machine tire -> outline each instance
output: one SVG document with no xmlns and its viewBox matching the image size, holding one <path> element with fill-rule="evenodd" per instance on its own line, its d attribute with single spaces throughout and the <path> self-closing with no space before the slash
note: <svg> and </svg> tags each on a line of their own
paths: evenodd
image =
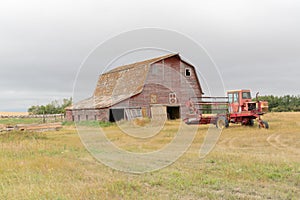
<svg viewBox="0 0 300 200">
<path fill-rule="evenodd" d="M 262 121 L 262 122 L 264 126 L 263 128 L 268 129 L 269 129 L 269 125 L 267 121 Z M 259 123 L 259 128 L 262 128 L 260 124 Z"/>
<path fill-rule="evenodd" d="M 229 127 L 229 123 L 227 119 L 226 118 L 222 116 L 223 117 L 218 117 L 217 121 L 216 122 L 216 127 L 220 129 L 227 128 Z"/>
<path fill-rule="evenodd" d="M 254 126 L 254 120 L 252 119 L 250 119 L 248 125 L 250 126 Z"/>
</svg>

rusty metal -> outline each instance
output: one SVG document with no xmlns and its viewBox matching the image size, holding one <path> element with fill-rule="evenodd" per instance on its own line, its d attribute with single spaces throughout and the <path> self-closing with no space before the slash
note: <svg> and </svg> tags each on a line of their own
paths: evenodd
<svg viewBox="0 0 300 200">
<path fill-rule="evenodd" d="M 261 117 L 263 115 L 267 112 L 268 106 L 268 102 L 264 101 L 258 101 L 258 91 L 256 94 L 256 101 L 252 101 L 250 94 L 250 90 L 233 90 L 227 92 L 228 97 L 193 97 L 194 101 L 187 105 L 193 105 L 199 106 L 196 108 L 198 116 L 191 121 L 191 119 L 185 119 L 187 124 L 204 124 L 211 123 L 216 124 L 216 121 L 221 115 L 226 116 L 227 120 L 232 123 L 241 123 L 242 125 L 246 125 L 253 126 L 253 120 L 256 119 L 260 127 L 265 128 L 270 128 L 267 122 L 262 120 Z M 213 116 L 203 117 L 202 114 L 205 111 L 211 111 L 209 112 L 218 111 L 225 111 L 222 113 L 217 113 Z M 207 99 L 211 101 L 204 101 L 201 99 Z M 222 99 L 225 101 L 217 101 L 217 99 Z M 223 106 L 227 106 L 224 108 L 219 108 L 219 106 Z M 203 108 L 203 106 L 212 106 L 207 108 Z M 228 96 L 231 95 L 231 97 Z"/>
</svg>

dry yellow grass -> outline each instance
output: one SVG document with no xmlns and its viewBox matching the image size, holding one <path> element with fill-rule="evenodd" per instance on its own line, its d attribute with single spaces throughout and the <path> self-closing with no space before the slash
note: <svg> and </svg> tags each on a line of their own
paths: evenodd
<svg viewBox="0 0 300 200">
<path fill-rule="evenodd" d="M 30 114 L 27 112 L 4 112 L 0 111 L 0 116 L 25 116 Z"/>
<path fill-rule="evenodd" d="M 230 128 L 224 130 L 217 144 L 211 153 L 203 159 L 199 159 L 199 150 L 206 134 L 207 126 L 200 126 L 193 143 L 185 154 L 172 165 L 158 171 L 138 175 L 117 171 L 105 166 L 94 159 L 83 146 L 73 126 L 66 126 L 63 130 L 55 132 L 33 133 L 14 132 L 2 134 L 0 138 L 0 199 L 298 199 L 300 192 L 300 125 L 299 121 L 300 113 L 269 113 L 264 118 L 269 121 L 270 129 L 266 130 L 255 127 L 244 127 L 237 125 L 231 125 Z M 117 127 L 113 126 L 104 128 L 107 132 L 110 139 L 120 147 L 135 152 L 151 151 L 160 148 L 171 140 L 178 125 L 178 121 L 168 123 L 163 131 L 151 139 L 137 139 L 120 133 Z"/>
</svg>

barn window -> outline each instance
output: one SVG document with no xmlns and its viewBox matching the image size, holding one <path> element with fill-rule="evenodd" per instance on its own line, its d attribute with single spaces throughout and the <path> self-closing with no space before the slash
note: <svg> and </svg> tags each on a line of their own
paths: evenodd
<svg viewBox="0 0 300 200">
<path fill-rule="evenodd" d="M 88 115 L 86 115 L 86 120 L 88 120 Z"/>
<path fill-rule="evenodd" d="M 157 95 L 155 94 L 151 94 L 150 97 L 150 102 L 154 104 L 157 103 Z"/>
<path fill-rule="evenodd" d="M 185 75 L 186 77 L 190 77 L 191 75 L 191 69 L 189 68 L 185 68 Z"/>
</svg>

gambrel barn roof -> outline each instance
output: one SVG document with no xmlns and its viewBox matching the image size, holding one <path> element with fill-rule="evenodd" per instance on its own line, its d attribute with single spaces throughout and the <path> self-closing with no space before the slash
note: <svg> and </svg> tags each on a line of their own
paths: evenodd
<svg viewBox="0 0 300 200">
<path fill-rule="evenodd" d="M 175 56 L 179 56 L 179 54 L 167 54 L 169 55 L 162 56 L 139 62 L 118 67 L 107 72 L 101 75 L 98 80 L 97 85 L 94 91 L 93 96 L 87 99 L 80 101 L 67 109 L 91 109 L 97 108 L 97 109 L 109 107 L 138 94 L 142 92 L 144 87 L 147 76 L 151 65 L 162 60 Z"/>
</svg>

